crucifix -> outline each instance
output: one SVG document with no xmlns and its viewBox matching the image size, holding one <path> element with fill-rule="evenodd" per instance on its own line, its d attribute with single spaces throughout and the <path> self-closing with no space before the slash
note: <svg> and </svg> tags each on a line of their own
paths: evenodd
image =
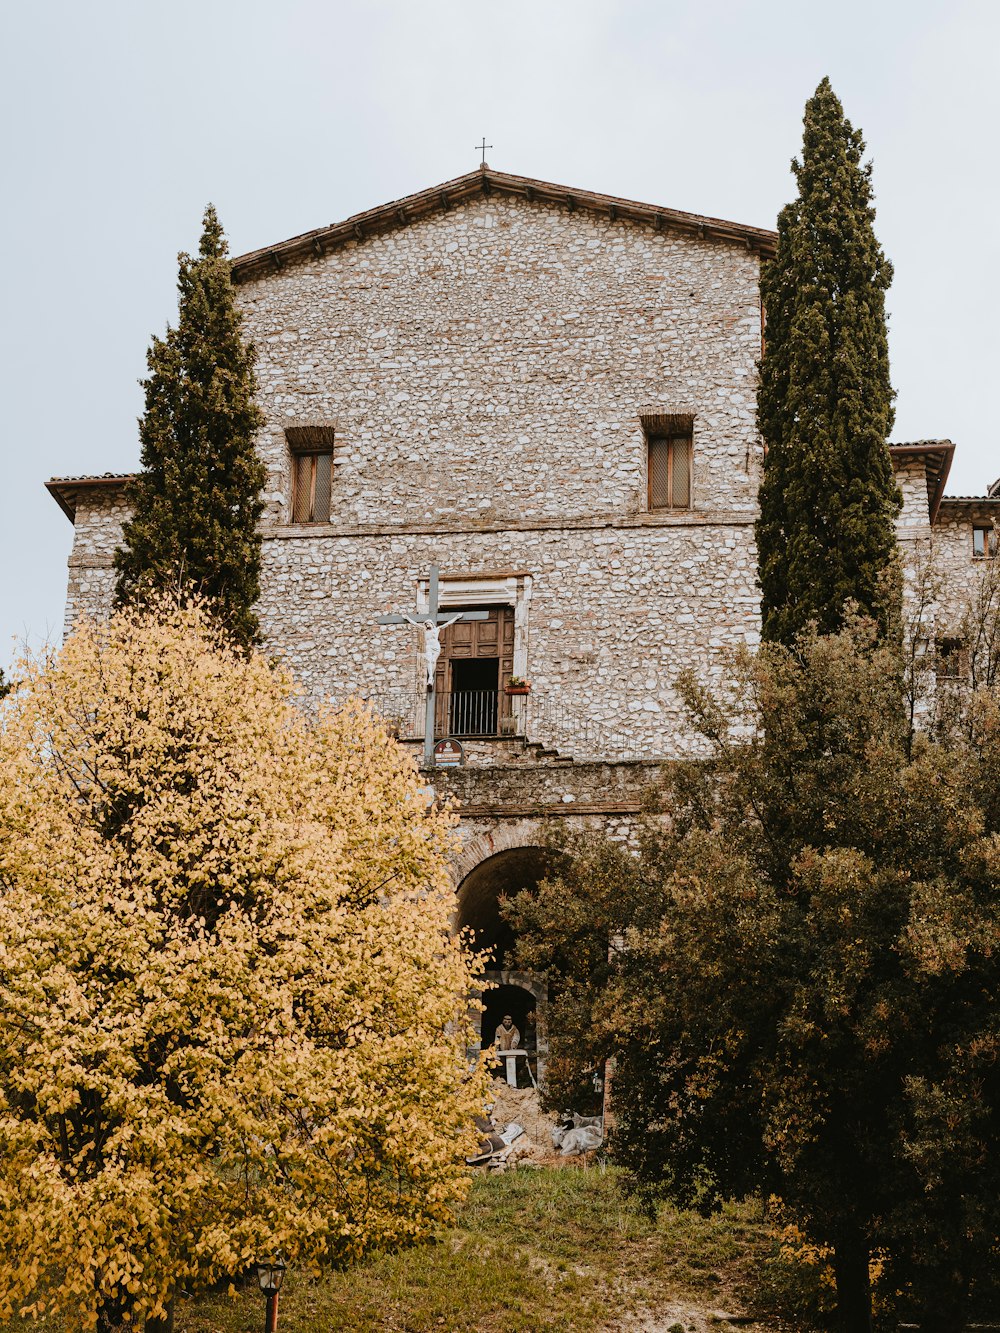
<svg viewBox="0 0 1000 1333">
<path fill-rule="evenodd" d="M 481 144 L 475 146 L 477 150 L 481 152 L 482 158 L 481 163 L 481 167 L 486 167 L 485 152 L 487 148 L 491 148 L 494 146 L 490 144 L 486 144 L 485 140 L 485 136 L 484 136 Z"/>
<path fill-rule="evenodd" d="M 425 641 L 424 655 L 426 668 L 426 702 L 424 748 L 424 761 L 427 766 L 433 764 L 436 710 L 436 694 L 435 677 L 437 662 L 441 652 L 440 631 L 458 621 L 476 621 L 488 619 L 488 611 L 466 611 L 449 615 L 441 611 L 439 603 L 439 570 L 437 565 L 431 565 L 428 583 L 428 603 L 426 611 L 417 608 L 415 614 L 393 614 L 377 617 L 375 622 L 381 625 L 409 624 L 423 629 Z"/>
</svg>

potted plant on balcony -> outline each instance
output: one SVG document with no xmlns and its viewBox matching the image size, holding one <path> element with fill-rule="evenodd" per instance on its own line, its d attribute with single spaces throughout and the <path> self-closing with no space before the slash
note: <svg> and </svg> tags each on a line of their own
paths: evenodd
<svg viewBox="0 0 1000 1333">
<path fill-rule="evenodd" d="M 530 682 L 524 678 L 516 675 L 512 675 L 508 678 L 505 688 L 505 694 L 509 696 L 529 694 L 531 689 Z"/>
</svg>

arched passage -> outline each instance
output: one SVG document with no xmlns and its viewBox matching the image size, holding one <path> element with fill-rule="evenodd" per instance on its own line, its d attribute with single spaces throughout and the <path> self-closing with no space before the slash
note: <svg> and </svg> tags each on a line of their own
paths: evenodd
<svg viewBox="0 0 1000 1333">
<path fill-rule="evenodd" d="M 539 1079 L 542 1075 L 547 1047 L 547 988 L 543 978 L 511 969 L 515 932 L 501 915 L 501 901 L 533 887 L 552 870 L 557 856 L 549 849 L 536 844 L 509 847 L 484 857 L 465 874 L 458 886 L 456 926 L 471 931 L 476 949 L 485 955 L 486 968 L 481 999 L 486 1009 L 477 1021 L 483 1047 L 490 1045 L 499 1022 L 505 1012 L 511 1012 L 525 1047 L 537 1053 Z"/>
<path fill-rule="evenodd" d="M 485 1007 L 481 1020 L 481 1046 L 485 1049 L 494 1041 L 497 1031 L 505 1015 L 509 1014 L 520 1035 L 520 1046 L 531 1051 L 537 1050 L 537 1014 L 538 996 L 524 986 L 502 982 L 483 990 L 482 1001 Z"/>
<path fill-rule="evenodd" d="M 464 877 L 458 889 L 457 926 L 472 931 L 475 948 L 486 955 L 486 965 L 492 971 L 510 966 L 515 933 L 501 915 L 501 899 L 513 897 L 524 888 L 534 888 L 550 869 L 552 857 L 548 850 L 539 846 L 523 846 L 500 851 L 484 859 Z"/>
</svg>

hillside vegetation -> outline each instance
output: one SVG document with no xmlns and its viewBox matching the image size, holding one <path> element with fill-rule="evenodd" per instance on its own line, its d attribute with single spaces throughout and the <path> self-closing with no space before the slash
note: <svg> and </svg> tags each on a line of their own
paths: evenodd
<svg viewBox="0 0 1000 1333">
<path fill-rule="evenodd" d="M 588 1170 L 528 1170 L 477 1178 L 455 1224 L 427 1243 L 393 1255 L 375 1255 L 356 1267 L 311 1281 L 290 1270 L 280 1300 L 281 1333 L 443 1333 L 598 1333 L 605 1330 L 674 1333 L 703 1333 L 731 1326 L 719 1316 L 746 1310 L 765 1296 L 758 1283 L 777 1246 L 757 1204 L 731 1205 L 713 1219 L 667 1209 L 654 1222 L 621 1193 L 616 1171 Z M 263 1300 L 254 1287 L 177 1304 L 175 1333 L 251 1333 L 263 1324 Z M 55 1333 L 55 1324 L 13 1321 L 8 1330 Z M 768 1317 L 748 1326 L 762 1333 L 793 1327 Z"/>
</svg>

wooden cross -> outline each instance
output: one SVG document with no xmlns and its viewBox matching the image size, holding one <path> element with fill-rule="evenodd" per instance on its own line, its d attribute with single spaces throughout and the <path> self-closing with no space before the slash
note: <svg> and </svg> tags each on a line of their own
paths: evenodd
<svg viewBox="0 0 1000 1333">
<path fill-rule="evenodd" d="M 428 604 L 426 610 L 418 607 L 413 614 L 393 614 L 377 617 L 375 622 L 381 625 L 395 625 L 408 624 L 420 626 L 427 622 L 432 623 L 436 628 L 460 621 L 479 621 L 488 619 L 488 611 L 469 611 L 449 614 L 441 611 L 439 601 L 439 569 L 437 565 L 431 565 L 428 584 Z M 425 717 L 424 756 L 425 766 L 433 765 L 435 734 L 436 706 L 435 662 L 428 661 L 426 710 Z"/>
<path fill-rule="evenodd" d="M 486 144 L 485 140 L 485 136 L 483 136 L 483 140 L 481 144 L 475 146 L 478 152 L 480 150 L 482 155 L 481 166 L 486 168 L 485 152 L 487 148 L 492 149 L 493 145 L 491 144 Z"/>
</svg>

